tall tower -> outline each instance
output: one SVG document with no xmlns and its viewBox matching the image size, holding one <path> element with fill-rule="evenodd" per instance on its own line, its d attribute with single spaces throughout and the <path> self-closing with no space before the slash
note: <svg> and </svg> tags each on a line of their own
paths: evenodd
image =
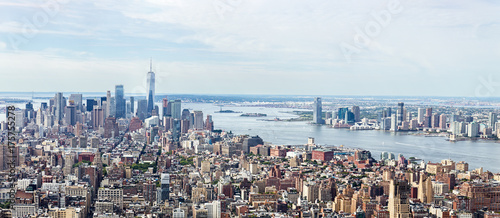
<svg viewBox="0 0 500 218">
<path fill-rule="evenodd" d="M 322 102 L 320 97 L 316 97 L 314 101 L 313 110 L 313 122 L 317 124 L 323 124 L 322 113 Z"/>
<path fill-rule="evenodd" d="M 116 85 L 115 88 L 115 99 L 116 117 L 119 118 L 123 118 L 125 117 L 126 107 L 126 102 L 124 98 L 124 89 L 123 85 Z"/>
<path fill-rule="evenodd" d="M 152 61 L 151 59 L 150 66 L 150 70 L 147 75 L 147 115 L 150 116 L 151 116 L 154 105 L 155 87 L 155 74 L 152 70 Z"/>
<path fill-rule="evenodd" d="M 355 122 L 360 122 L 361 118 L 360 120 L 360 107 L 358 106 L 352 106 L 352 109 L 351 110 L 354 115 L 354 118 Z"/>
<path fill-rule="evenodd" d="M 58 122 L 58 124 L 62 121 L 63 117 L 63 112 L 65 104 L 63 103 L 64 97 L 63 98 L 63 93 L 56 93 L 54 100 L 55 98 L 54 106 L 55 104 L 55 112 L 54 117 L 57 124 Z"/>
<path fill-rule="evenodd" d="M 409 201 L 408 202 L 410 188 L 408 182 L 401 180 L 390 180 L 390 191 L 389 196 L 388 209 L 390 214 L 390 218 L 410 218 L 411 216 Z"/>
<path fill-rule="evenodd" d="M 398 105 L 397 117 L 398 121 L 398 125 L 401 125 L 404 120 L 405 122 L 405 120 L 404 103 L 403 102 L 399 102 Z"/>
</svg>

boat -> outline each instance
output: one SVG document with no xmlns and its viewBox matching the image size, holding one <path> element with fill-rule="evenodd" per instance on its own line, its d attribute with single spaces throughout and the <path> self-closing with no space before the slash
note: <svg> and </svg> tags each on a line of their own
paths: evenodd
<svg viewBox="0 0 500 218">
<path fill-rule="evenodd" d="M 226 110 L 218 110 L 220 111 L 215 111 L 215 113 L 243 113 L 240 111 Z"/>
<path fill-rule="evenodd" d="M 259 113 L 244 113 L 246 114 L 242 114 L 239 116 L 246 117 L 263 117 L 267 116 L 267 114 Z"/>
</svg>

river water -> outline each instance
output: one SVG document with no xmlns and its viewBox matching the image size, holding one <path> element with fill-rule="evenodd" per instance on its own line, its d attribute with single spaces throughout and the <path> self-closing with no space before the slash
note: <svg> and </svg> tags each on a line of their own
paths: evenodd
<svg viewBox="0 0 500 218">
<path fill-rule="evenodd" d="M 308 137 L 315 137 L 315 144 L 336 146 L 343 145 L 349 147 L 362 148 L 371 151 L 373 157 L 379 159 L 381 151 L 393 152 L 395 155 L 402 154 L 407 158 L 414 157 L 428 161 L 435 162 L 450 158 L 455 161 L 466 161 L 471 169 L 482 167 L 495 173 L 500 172 L 500 143 L 486 140 L 450 142 L 445 140 L 445 137 L 429 137 L 374 130 L 363 130 L 353 131 L 346 129 L 335 129 L 324 126 L 311 125 L 306 122 L 286 122 L 266 121 L 262 119 L 287 118 L 298 117 L 283 111 L 290 111 L 294 109 L 229 106 L 223 106 L 224 110 L 240 111 L 244 113 L 265 113 L 269 117 L 242 117 L 234 113 L 213 113 L 221 109 L 217 105 L 211 104 L 185 103 L 182 107 L 197 110 L 202 110 L 205 114 L 211 114 L 216 129 L 229 130 L 236 134 L 258 135 L 266 142 L 282 145 L 299 145 L 306 144 Z"/>
<path fill-rule="evenodd" d="M 284 145 L 302 145 L 307 143 L 308 137 L 314 137 L 316 144 L 334 146 L 343 145 L 347 147 L 360 148 L 371 151 L 373 157 L 379 159 L 380 153 L 385 151 L 394 153 L 395 155 L 402 154 L 408 158 L 412 156 L 426 161 L 437 162 L 448 158 L 456 161 L 466 161 L 471 169 L 482 167 L 495 173 L 500 172 L 500 143 L 488 140 L 448 142 L 444 137 L 430 137 L 410 135 L 403 133 L 397 133 L 374 130 L 363 130 L 353 131 L 346 129 L 335 129 L 324 126 L 311 125 L 306 122 L 289 122 L 263 121 L 267 119 L 273 119 L 277 117 L 282 119 L 298 117 L 287 112 L 295 110 L 284 108 L 268 108 L 232 105 L 225 105 L 222 109 L 240 111 L 244 113 L 266 113 L 268 117 L 241 117 L 236 113 L 214 113 L 221 109 L 218 105 L 206 103 L 183 103 L 181 108 L 187 108 L 191 110 L 201 110 L 206 115 L 211 113 L 216 129 L 220 129 L 238 134 L 258 135 L 265 141 L 273 144 Z M 36 99 L 34 103 L 35 110 L 40 106 L 40 102 L 45 102 L 49 100 Z M 5 114 L 0 114 L 0 121 L 5 120 Z M 24 108 L 24 104 L 16 104 L 16 107 Z"/>
</svg>

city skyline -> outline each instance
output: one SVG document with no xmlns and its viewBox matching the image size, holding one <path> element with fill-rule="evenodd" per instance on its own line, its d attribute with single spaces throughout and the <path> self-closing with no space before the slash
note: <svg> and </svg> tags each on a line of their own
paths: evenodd
<svg viewBox="0 0 500 218">
<path fill-rule="evenodd" d="M 0 71 L 13 73 L 3 73 L 3 77 L 14 82 L 2 86 L 1 91 L 87 91 L 106 90 L 117 84 L 122 84 L 134 93 L 145 93 L 149 57 L 155 59 L 153 70 L 156 74 L 157 93 L 181 93 L 204 94 L 209 90 L 211 94 L 292 94 L 323 95 L 332 93 L 340 95 L 370 95 L 443 96 L 484 97 L 500 95 L 495 76 L 498 69 L 495 63 L 499 56 L 496 36 L 499 30 L 495 24 L 499 22 L 498 3 L 487 1 L 472 2 L 459 1 L 453 6 L 431 1 L 416 3 L 394 1 L 354 2 L 285 2 L 237 1 L 222 10 L 212 2 L 201 3 L 172 1 L 163 3 L 152 1 L 144 4 L 111 2 L 89 3 L 60 1 L 53 13 L 46 12 L 43 4 L 33 4 L 30 0 L 15 3 L 0 2 L 3 20 L 0 41 Z M 357 32 L 375 23 L 382 27 L 365 49 L 349 50 L 347 45 L 356 45 L 352 39 L 364 36 Z M 385 14 L 391 4 L 399 5 L 385 22 L 373 14 Z M 36 30 L 26 35 L 25 19 L 35 25 Z M 39 18 L 38 23 L 32 23 L 32 17 Z M 188 82 L 193 86 L 185 87 L 182 82 Z M 48 19 L 43 23 L 44 12 Z M 104 19 L 98 18 L 105 13 Z"/>
</svg>

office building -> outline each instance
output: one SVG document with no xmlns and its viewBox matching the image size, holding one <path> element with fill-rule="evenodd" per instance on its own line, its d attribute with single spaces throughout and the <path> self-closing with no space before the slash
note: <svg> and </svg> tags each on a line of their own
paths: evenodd
<svg viewBox="0 0 500 218">
<path fill-rule="evenodd" d="M 397 124 L 400 125 L 401 125 L 404 120 L 405 122 L 405 111 L 404 104 L 403 102 L 399 102 L 398 104 L 397 117 L 397 122 L 398 120 Z"/>
<path fill-rule="evenodd" d="M 194 113 L 194 122 L 193 129 L 197 130 L 201 130 L 204 129 L 203 114 L 203 112 L 201 111 L 196 111 L 192 112 Z"/>
<path fill-rule="evenodd" d="M 56 93 L 54 100 L 54 108 L 55 106 L 54 118 L 56 123 L 60 124 L 62 121 L 64 113 L 63 112 L 64 108 L 66 105 L 65 100 L 63 96 L 63 93 Z"/>
<path fill-rule="evenodd" d="M 70 100 L 70 105 L 66 106 L 65 111 L 65 115 L 64 119 L 65 121 L 65 125 L 70 125 L 72 126 L 76 124 L 76 111 L 77 109 L 75 105 Z"/>
<path fill-rule="evenodd" d="M 424 121 L 425 113 L 425 109 L 423 108 L 418 108 L 417 113 L 418 113 L 417 117 L 418 123 L 423 123 Z"/>
<path fill-rule="evenodd" d="M 468 137 L 478 137 L 479 135 L 479 124 L 475 122 L 474 122 L 467 124 L 467 129 Z"/>
<path fill-rule="evenodd" d="M 320 97 L 316 97 L 314 101 L 313 108 L 313 122 L 317 124 L 324 124 L 324 122 L 322 116 L 322 102 Z"/>
<path fill-rule="evenodd" d="M 94 99 L 87 99 L 86 102 L 86 110 L 87 112 L 91 112 L 93 109 L 96 104 L 97 106 L 97 101 Z"/>
<path fill-rule="evenodd" d="M 126 102 L 124 96 L 124 89 L 123 85 L 116 85 L 115 88 L 115 102 L 116 114 L 116 118 L 125 118 L 126 108 Z"/>
<path fill-rule="evenodd" d="M 135 101 L 134 97 L 130 97 L 130 113 L 132 113 L 132 116 L 135 116 L 135 103 L 134 99 Z"/>
<path fill-rule="evenodd" d="M 164 201 L 169 199 L 170 190 L 169 192 L 170 184 L 170 174 L 164 173 L 161 174 L 160 184 L 161 194 L 161 198 L 158 200 Z"/>
<path fill-rule="evenodd" d="M 344 120 L 345 118 L 345 114 L 349 111 L 348 108 L 338 108 L 337 116 L 337 120 L 338 119 Z"/>
<path fill-rule="evenodd" d="M 181 119 L 181 100 L 174 100 L 169 103 L 169 105 L 171 108 L 171 114 L 172 118 L 177 119 Z"/>
<path fill-rule="evenodd" d="M 393 131 L 398 131 L 398 125 L 397 114 L 392 114 L 391 117 L 391 126 L 390 130 Z"/>
<path fill-rule="evenodd" d="M 355 122 L 359 122 L 361 121 L 360 114 L 360 107 L 358 106 L 353 106 L 351 110 L 354 115 L 354 120 Z"/>
<path fill-rule="evenodd" d="M 82 94 L 71 94 L 69 98 L 69 101 L 73 101 L 77 111 L 83 111 L 86 109 L 84 108 L 83 107 Z"/>
<path fill-rule="evenodd" d="M 139 100 L 138 99 L 137 110 L 137 118 L 138 116 L 140 120 L 144 121 L 147 116 L 147 100 L 143 99 Z"/>
<path fill-rule="evenodd" d="M 497 114 L 493 112 L 491 112 L 489 113 L 488 122 L 488 126 L 492 128 L 494 132 L 495 130 L 496 132 L 496 125 L 495 125 L 497 122 Z"/>
<path fill-rule="evenodd" d="M 447 116 L 445 114 L 441 114 L 439 117 L 439 126 L 442 130 L 446 130 L 447 128 Z"/>
</svg>

